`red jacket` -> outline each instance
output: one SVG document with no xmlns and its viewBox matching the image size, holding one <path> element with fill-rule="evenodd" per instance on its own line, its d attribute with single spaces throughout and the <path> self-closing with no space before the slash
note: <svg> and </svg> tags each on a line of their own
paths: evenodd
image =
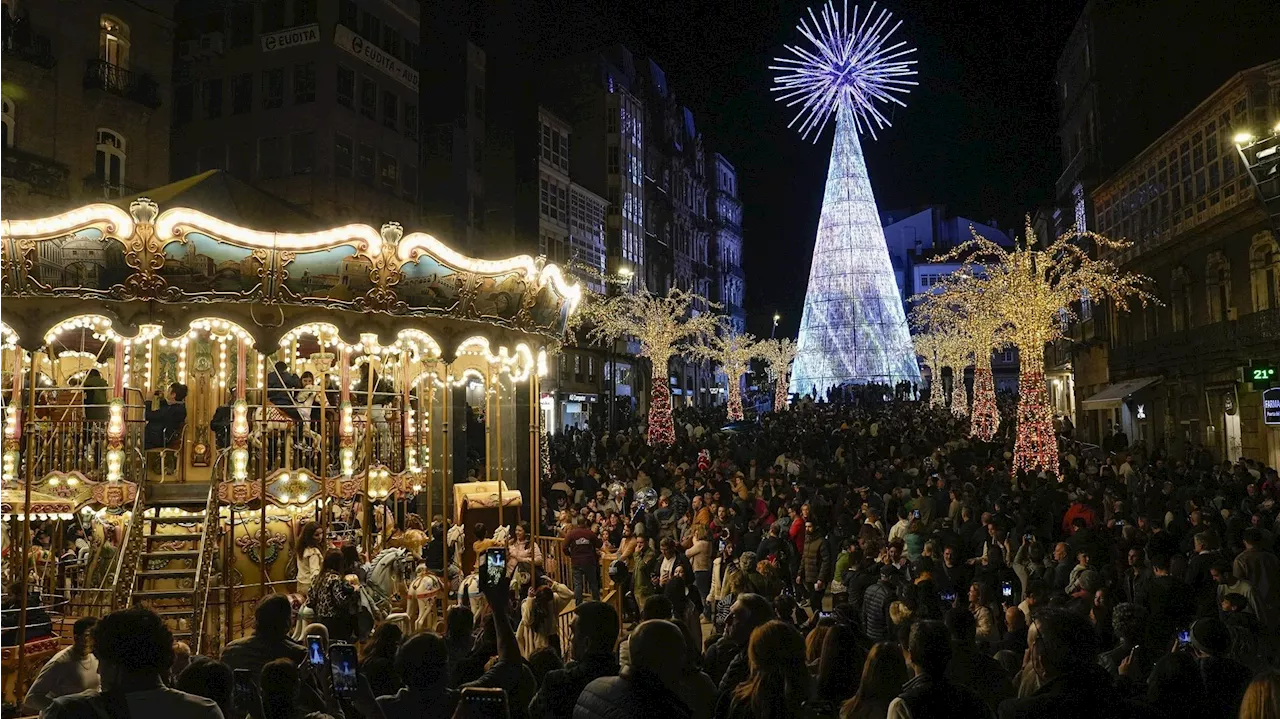
<svg viewBox="0 0 1280 719">
<path fill-rule="evenodd" d="M 598 562 L 598 550 L 602 545 L 601 538 L 588 528 L 579 527 L 572 530 L 567 534 L 564 540 L 565 553 L 570 557 L 573 566 L 583 568 L 596 566 Z"/>
<path fill-rule="evenodd" d="M 1097 523 L 1097 517 L 1094 511 L 1087 506 L 1078 502 L 1074 502 L 1068 509 L 1064 515 L 1061 524 L 1063 532 L 1069 536 L 1072 532 L 1072 525 L 1075 518 L 1083 518 L 1088 528 L 1094 528 Z"/>
<path fill-rule="evenodd" d="M 799 555 L 803 557 L 805 540 L 805 527 L 806 521 L 802 516 L 798 516 L 794 519 L 790 528 L 789 533 Z"/>
</svg>

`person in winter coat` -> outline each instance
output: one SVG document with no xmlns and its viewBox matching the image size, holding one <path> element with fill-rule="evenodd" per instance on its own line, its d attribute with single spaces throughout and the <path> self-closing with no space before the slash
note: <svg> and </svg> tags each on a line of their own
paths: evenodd
<svg viewBox="0 0 1280 719">
<path fill-rule="evenodd" d="M 810 604 L 816 611 L 822 608 L 822 598 L 831 579 L 834 564 L 830 544 L 822 533 L 816 531 L 813 522 L 809 520 L 805 527 L 805 539 L 802 556 L 802 569 L 798 582 L 808 591 Z"/>
</svg>

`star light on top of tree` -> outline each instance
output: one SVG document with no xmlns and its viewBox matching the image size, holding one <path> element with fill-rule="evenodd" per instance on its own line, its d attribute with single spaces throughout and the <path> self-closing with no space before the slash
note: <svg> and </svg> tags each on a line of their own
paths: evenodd
<svg viewBox="0 0 1280 719">
<path fill-rule="evenodd" d="M 912 67 L 916 61 L 906 57 L 916 51 L 902 40 L 891 44 L 891 40 L 902 21 L 891 24 L 893 15 L 883 8 L 877 13 L 875 3 L 864 14 L 855 6 L 851 14 L 847 0 L 839 10 L 833 0 L 829 0 L 817 14 L 810 7 L 807 18 L 802 18 L 796 29 L 809 41 L 810 46 L 785 45 L 788 55 L 775 58 L 769 69 L 776 71 L 773 90 L 788 107 L 800 106 L 788 127 L 797 127 L 803 138 L 817 140 L 829 119 L 842 110 L 847 111 L 860 132 L 875 133 L 891 124 L 876 103 L 891 103 L 906 107 L 901 97 L 918 83 L 910 79 L 916 72 Z"/>
</svg>

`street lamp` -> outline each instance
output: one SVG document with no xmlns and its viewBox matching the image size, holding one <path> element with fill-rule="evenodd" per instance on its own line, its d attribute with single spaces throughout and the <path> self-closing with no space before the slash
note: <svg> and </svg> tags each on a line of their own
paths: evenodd
<svg viewBox="0 0 1280 719">
<path fill-rule="evenodd" d="M 779 313 L 775 312 L 773 316 L 773 322 L 770 339 L 774 339 L 778 325 L 781 317 Z"/>
</svg>

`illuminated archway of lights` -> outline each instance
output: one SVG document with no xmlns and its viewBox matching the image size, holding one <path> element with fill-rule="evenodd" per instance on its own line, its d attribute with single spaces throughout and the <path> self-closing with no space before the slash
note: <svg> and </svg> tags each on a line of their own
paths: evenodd
<svg viewBox="0 0 1280 719">
<path fill-rule="evenodd" d="M 823 395 L 832 387 L 845 384 L 919 382 L 920 376 L 899 291 L 891 264 L 858 135 L 887 127 L 891 124 L 878 105 L 885 102 L 905 106 L 902 98 L 914 84 L 913 51 L 904 41 L 890 42 L 901 22 L 892 23 L 892 14 L 872 6 L 864 15 L 844 3 L 841 11 L 830 0 L 818 14 L 811 10 L 796 28 L 809 44 L 785 46 L 789 54 L 774 61 L 776 99 L 799 108 L 790 126 L 817 141 L 831 116 L 835 116 L 835 133 L 790 389 L 801 394 L 814 390 Z"/>
</svg>

